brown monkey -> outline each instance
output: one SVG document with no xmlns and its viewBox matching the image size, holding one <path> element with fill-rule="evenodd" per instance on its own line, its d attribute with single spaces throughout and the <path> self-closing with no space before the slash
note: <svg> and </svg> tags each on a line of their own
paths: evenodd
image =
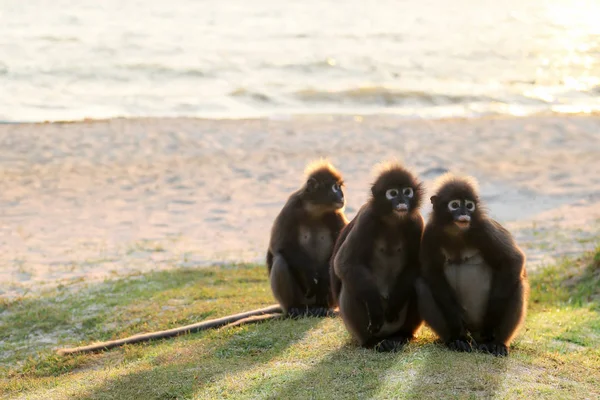
<svg viewBox="0 0 600 400">
<path fill-rule="evenodd" d="M 362 208 L 340 236 L 332 263 L 333 295 L 338 298 L 340 313 L 348 330 L 361 346 L 382 351 L 395 351 L 411 339 L 422 324 L 418 311 L 416 294 L 414 286 L 419 270 L 419 248 L 424 222 L 419 210 L 422 196 L 422 185 L 413 174 L 399 164 L 387 164 L 381 171 L 371 189 L 372 197 Z"/>
<path fill-rule="evenodd" d="M 440 179 L 439 188 L 431 198 L 433 210 L 425 228 L 421 246 L 422 277 L 417 284 L 420 310 L 426 322 L 451 349 L 470 352 L 475 348 L 499 356 L 506 356 L 511 341 L 525 317 L 529 288 L 526 271 L 524 266 L 525 258 L 509 232 L 497 222 L 487 216 L 481 205 L 474 180 L 447 175 Z"/>
<path fill-rule="evenodd" d="M 343 182 L 341 174 L 328 162 L 323 160 L 311 163 L 306 170 L 306 182 L 302 187 L 291 195 L 273 224 L 270 243 L 266 258 L 272 291 L 285 313 L 291 316 L 307 315 L 322 316 L 331 314 L 332 300 L 330 294 L 329 271 L 329 262 L 335 241 L 341 230 L 348 222 L 343 212 L 344 203 Z"/>
</svg>

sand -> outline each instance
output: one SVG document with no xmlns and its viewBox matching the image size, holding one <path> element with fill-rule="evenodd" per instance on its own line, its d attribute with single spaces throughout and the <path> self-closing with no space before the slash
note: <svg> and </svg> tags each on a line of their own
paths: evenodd
<svg viewBox="0 0 600 400">
<path fill-rule="evenodd" d="M 419 173 L 428 184 L 446 170 L 473 175 L 480 181 L 482 195 L 491 216 L 506 224 L 526 252 L 529 271 L 567 255 L 579 253 L 596 245 L 600 223 L 600 116 L 548 116 L 443 120 L 408 120 L 390 116 L 351 117 L 301 116 L 292 118 L 241 120 L 160 119 L 119 119 L 70 123 L 0 125 L 0 297 L 11 298 L 72 281 L 93 282 L 138 272 L 230 262 L 262 262 L 272 221 L 290 193 L 302 183 L 301 174 L 307 161 L 326 155 L 346 175 L 347 214 L 351 218 L 368 196 L 372 167 L 383 159 L 398 158 Z"/>
</svg>

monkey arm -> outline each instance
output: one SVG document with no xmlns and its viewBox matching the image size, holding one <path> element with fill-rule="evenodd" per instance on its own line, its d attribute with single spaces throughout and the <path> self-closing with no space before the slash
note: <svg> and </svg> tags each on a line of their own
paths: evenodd
<svg viewBox="0 0 600 400">
<path fill-rule="evenodd" d="M 285 259 L 295 280 L 306 297 L 311 297 L 315 294 L 316 288 L 316 284 L 315 280 L 318 280 L 317 274 L 313 265 L 313 261 L 309 254 L 299 245 L 294 243 L 289 243 L 281 248 L 279 252 Z"/>
<path fill-rule="evenodd" d="M 302 211 L 293 203 L 288 203 L 276 219 L 272 233 L 270 247 L 270 251 L 273 256 L 278 253 L 284 258 L 290 270 L 290 273 L 302 292 L 307 297 L 312 297 L 315 293 L 316 288 L 315 279 L 317 279 L 314 261 L 308 252 L 302 247 L 298 241 L 298 230 L 299 220 L 303 218 Z"/>
<path fill-rule="evenodd" d="M 421 238 L 423 231 L 423 218 L 419 215 L 410 221 L 410 225 L 407 228 L 406 242 L 405 245 L 407 250 L 406 259 L 406 263 L 404 268 L 398 277 L 393 287 L 389 298 L 386 312 L 388 319 L 393 319 L 406 304 L 412 293 L 414 285 L 419 273 L 420 267 L 420 262 L 419 258 Z"/>
<path fill-rule="evenodd" d="M 492 281 L 483 328 L 483 333 L 490 341 L 494 338 L 494 328 L 502 319 L 507 303 L 518 291 L 519 286 L 526 273 L 524 266 L 525 259 L 523 254 L 514 242 L 509 232 L 492 220 L 486 230 L 479 235 L 481 252 L 485 262 L 492 267 Z"/>
<path fill-rule="evenodd" d="M 361 211 L 352 223 L 352 229 L 350 229 L 334 260 L 335 272 L 342 282 L 343 288 L 351 296 L 357 296 L 365 306 L 370 323 L 368 328 L 371 333 L 379 331 L 384 321 L 384 310 L 381 296 L 372 273 L 366 263 L 372 251 L 374 226 L 373 219 Z"/>
<path fill-rule="evenodd" d="M 355 296 L 361 300 L 365 307 L 369 320 L 369 326 L 368 328 L 371 333 L 375 333 L 379 331 L 384 321 L 384 311 L 381 297 L 372 275 L 365 265 L 355 264 L 353 265 L 346 265 L 346 270 L 342 276 L 342 281 L 344 289 L 351 296 Z"/>
<path fill-rule="evenodd" d="M 339 249 L 345 241 L 348 235 L 355 224 L 356 218 L 355 218 L 349 223 L 343 227 L 336 239 L 333 251 L 329 263 L 330 283 L 333 302 L 335 304 L 337 304 L 339 299 L 339 295 L 341 291 L 342 283 L 339 277 L 336 275 L 334 267 L 334 261 Z"/>
<path fill-rule="evenodd" d="M 329 230 L 333 242 L 333 246 L 331 256 L 321 265 L 317 269 L 319 276 L 317 286 L 317 302 L 322 304 L 329 303 L 333 304 L 337 303 L 338 296 L 341 289 L 341 282 L 335 274 L 333 267 L 333 260 L 339 248 L 347 236 L 348 232 L 345 228 L 349 223 L 342 212 L 335 212 L 328 215 L 324 220 Z M 327 300 L 330 297 L 333 301 Z"/>
</svg>

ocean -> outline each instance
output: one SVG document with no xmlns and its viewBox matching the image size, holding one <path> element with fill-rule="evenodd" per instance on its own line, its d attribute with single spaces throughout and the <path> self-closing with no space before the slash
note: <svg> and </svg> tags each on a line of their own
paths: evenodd
<svg viewBox="0 0 600 400">
<path fill-rule="evenodd" d="M 0 0 L 0 122 L 76 120 L 88 118 L 201 116 L 209 118 L 278 117 L 301 114 L 390 114 L 414 118 L 473 117 L 492 114 L 523 115 L 541 112 L 592 112 L 600 110 L 600 0 L 520 0 L 486 1 L 479 0 L 365 1 L 305 0 L 301 2 L 266 0 L 224 0 L 220 1 L 94 0 Z"/>
</svg>

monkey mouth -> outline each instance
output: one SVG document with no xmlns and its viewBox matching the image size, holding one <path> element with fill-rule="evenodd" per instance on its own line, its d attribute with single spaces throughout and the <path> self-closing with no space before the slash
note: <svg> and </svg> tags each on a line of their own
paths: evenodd
<svg viewBox="0 0 600 400">
<path fill-rule="evenodd" d="M 335 209 L 339 209 L 343 207 L 344 207 L 344 201 L 338 201 L 340 202 L 335 202 L 334 205 Z"/>
<path fill-rule="evenodd" d="M 395 211 L 401 214 L 407 213 L 408 211 L 408 207 L 406 204 L 402 203 L 398 204 L 394 207 L 394 209 Z"/>
<path fill-rule="evenodd" d="M 470 221 L 466 221 L 456 220 L 458 221 L 454 221 L 454 222 L 459 228 L 464 229 L 468 228 L 470 225 Z"/>
</svg>

